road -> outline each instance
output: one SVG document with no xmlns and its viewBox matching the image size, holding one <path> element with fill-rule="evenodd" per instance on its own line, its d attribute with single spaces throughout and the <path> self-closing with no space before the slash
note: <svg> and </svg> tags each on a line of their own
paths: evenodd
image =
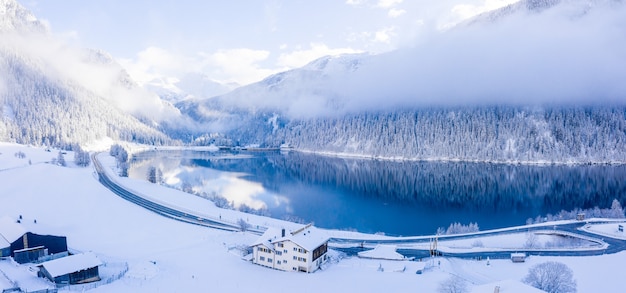
<svg viewBox="0 0 626 293">
<path fill-rule="evenodd" d="M 111 179 L 108 176 L 100 162 L 97 159 L 97 153 L 92 155 L 92 160 L 100 183 L 117 195 L 124 199 L 147 209 L 158 214 L 166 217 L 184 222 L 207 227 L 229 231 L 241 231 L 242 229 L 241 225 L 224 221 L 220 221 L 219 219 L 213 219 L 187 212 L 182 211 L 174 207 L 152 201 L 138 194 L 133 193 Z M 249 231 L 254 233 L 261 234 L 263 229 L 250 228 Z"/>
<path fill-rule="evenodd" d="M 583 250 L 562 250 L 528 249 L 490 251 L 464 253 L 453 253 L 437 250 L 435 254 L 441 256 L 447 256 L 472 259 L 495 259 L 510 258 L 510 254 L 516 252 L 523 252 L 527 255 L 558 256 L 587 256 L 617 253 L 626 250 L 626 241 L 607 237 L 601 238 L 596 235 L 578 229 L 587 224 L 603 223 L 600 221 L 587 221 L 538 227 L 517 227 L 480 232 L 469 235 L 445 235 L 439 237 L 439 241 L 457 240 L 531 231 L 541 231 L 584 238 L 598 244 L 599 249 Z M 152 201 L 123 187 L 108 176 L 101 164 L 97 159 L 97 154 L 92 154 L 92 160 L 100 183 L 122 198 L 163 216 L 184 222 L 227 231 L 241 231 L 242 227 L 238 224 L 198 215 L 188 211 L 182 211 L 176 207 Z M 350 255 L 355 255 L 361 251 L 372 249 L 379 244 L 398 245 L 397 252 L 407 257 L 412 257 L 419 259 L 429 257 L 431 253 L 430 249 L 408 248 L 407 247 L 420 244 L 424 247 L 428 247 L 434 236 L 425 236 L 421 237 L 403 237 L 386 240 L 378 240 L 351 238 L 331 238 L 328 245 L 336 250 L 344 252 Z M 247 231 L 261 235 L 266 228 L 262 227 L 255 228 L 251 227 Z"/>
</svg>

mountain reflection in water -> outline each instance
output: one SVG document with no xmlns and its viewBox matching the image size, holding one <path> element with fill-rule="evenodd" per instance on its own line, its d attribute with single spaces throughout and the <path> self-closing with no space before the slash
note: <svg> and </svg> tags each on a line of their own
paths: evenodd
<svg viewBox="0 0 626 293">
<path fill-rule="evenodd" d="M 476 221 L 482 230 L 524 224 L 528 218 L 578 208 L 609 207 L 615 197 L 624 205 L 626 198 L 626 166 L 620 165 L 516 165 L 460 162 L 394 161 L 329 157 L 295 152 L 282 153 L 169 151 L 142 153 L 134 156 L 129 173 L 132 178 L 145 179 L 149 167 L 154 166 L 162 170 L 165 183 L 180 189 L 192 189 L 196 192 L 223 196 L 237 207 L 243 205 L 257 209 L 266 209 L 270 216 L 277 218 L 294 217 L 326 228 L 353 229 L 364 232 L 383 232 L 394 235 L 418 235 L 433 234 L 438 227 L 445 227 L 454 222 L 467 223 Z"/>
</svg>

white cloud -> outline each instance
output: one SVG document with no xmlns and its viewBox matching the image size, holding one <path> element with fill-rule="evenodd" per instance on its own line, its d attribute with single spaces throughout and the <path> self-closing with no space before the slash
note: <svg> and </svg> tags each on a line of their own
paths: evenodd
<svg viewBox="0 0 626 293">
<path fill-rule="evenodd" d="M 203 57 L 203 65 L 205 73 L 215 79 L 224 82 L 236 82 L 242 84 L 247 84 L 258 81 L 271 74 L 275 73 L 276 70 L 261 67 L 259 63 L 268 59 L 270 52 L 263 50 L 256 50 L 244 48 L 236 49 L 225 49 L 212 53 L 203 53 L 199 54 Z"/>
<path fill-rule="evenodd" d="M 379 0 L 377 6 L 381 8 L 385 8 L 385 9 L 393 7 L 403 2 L 403 0 Z"/>
<path fill-rule="evenodd" d="M 391 38 L 395 35 L 394 30 L 395 32 L 395 27 L 389 27 L 378 31 L 375 34 L 374 41 L 376 42 L 389 44 L 391 42 Z"/>
<path fill-rule="evenodd" d="M 484 12 L 491 11 L 519 1 L 520 0 L 484 0 L 481 4 L 477 5 L 469 4 L 460 4 L 453 6 L 452 11 L 453 16 L 459 21 L 464 20 Z"/>
<path fill-rule="evenodd" d="M 329 48 L 327 45 L 319 43 L 311 43 L 309 49 L 293 51 L 289 53 L 285 53 L 280 55 L 277 61 L 277 66 L 285 68 L 295 68 L 303 66 L 312 61 L 318 58 L 329 55 L 336 55 L 350 53 L 360 53 L 361 51 L 355 49 L 349 48 Z"/>
<path fill-rule="evenodd" d="M 183 72 L 192 72 L 199 71 L 200 67 L 196 61 L 191 58 L 170 52 L 164 49 L 156 47 L 149 47 L 138 53 L 136 59 L 121 59 L 117 61 L 124 67 L 134 80 L 141 84 L 146 83 L 157 78 L 164 78 L 178 75 Z"/>
<path fill-rule="evenodd" d="M 402 9 L 399 9 L 393 8 L 388 11 L 388 16 L 392 18 L 395 18 L 400 16 L 406 13 L 406 11 Z"/>
<path fill-rule="evenodd" d="M 189 56 L 171 52 L 161 48 L 150 47 L 138 53 L 136 59 L 120 59 L 119 61 L 132 77 L 141 84 L 149 82 L 155 79 L 166 79 L 174 77 L 180 78 L 188 73 L 203 73 L 217 81 L 224 82 L 235 82 L 241 84 L 246 84 L 258 81 L 270 74 L 275 73 L 276 70 L 261 67 L 259 63 L 266 60 L 270 53 L 264 50 L 256 50 L 243 48 L 218 50 L 214 52 L 202 52 Z"/>
<path fill-rule="evenodd" d="M 346 0 L 346 4 L 351 5 L 360 5 L 365 3 L 367 1 L 365 0 Z"/>
</svg>

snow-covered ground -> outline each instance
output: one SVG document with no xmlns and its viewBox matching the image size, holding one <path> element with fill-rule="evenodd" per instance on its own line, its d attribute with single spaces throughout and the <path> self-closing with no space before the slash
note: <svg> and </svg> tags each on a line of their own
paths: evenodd
<svg viewBox="0 0 626 293">
<path fill-rule="evenodd" d="M 128 264 L 128 271 L 118 280 L 91 290 L 93 292 L 196 292 L 200 291 L 223 292 L 412 292 L 437 292 L 438 285 L 454 274 L 468 281 L 470 288 L 480 289 L 482 285 L 508 280 L 520 281 L 532 265 L 552 260 L 564 263 L 572 269 L 580 292 L 621 292 L 623 275 L 621 268 L 626 259 L 626 252 L 610 255 L 587 257 L 529 257 L 525 263 L 513 263 L 508 260 L 479 261 L 439 258 L 426 261 L 426 268 L 423 274 L 414 274 L 421 263 L 337 257 L 324 269 L 311 274 L 285 272 L 268 269 L 242 260 L 236 248 L 252 243 L 258 236 L 249 233 L 221 231 L 183 223 L 157 215 L 120 198 L 101 185 L 98 181 L 92 167 L 80 168 L 73 165 L 73 155 L 70 151 L 65 157 L 69 167 L 62 167 L 46 163 L 58 155 L 58 151 L 0 143 L 0 215 L 16 219 L 22 214 L 24 227 L 36 233 L 67 236 L 68 246 L 75 251 L 92 251 L 104 261 L 118 267 Z M 208 202 L 189 199 L 189 194 L 143 182 L 120 177 L 121 183 L 153 198 L 211 216 L 234 221 L 243 218 L 253 224 L 273 226 L 289 225 L 281 221 L 217 208 Z M 483 246 L 501 242 L 507 245 L 515 245 L 504 240 L 484 238 L 482 242 Z M 594 226 L 587 229 L 608 233 L 615 227 Z M 0 290 L 12 285 L 0 273 Z M 458 247 L 473 246 L 474 242 L 449 243 Z M 2 260 L 0 269 L 12 265 L 6 260 Z M 14 154 L 20 150 L 26 158 L 17 158 Z M 521 242 L 525 237 L 519 236 Z"/>
</svg>

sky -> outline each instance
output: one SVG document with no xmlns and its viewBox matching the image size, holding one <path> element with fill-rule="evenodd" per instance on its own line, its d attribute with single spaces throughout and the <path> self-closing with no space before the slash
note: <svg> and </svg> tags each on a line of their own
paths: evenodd
<svg viewBox="0 0 626 293">
<path fill-rule="evenodd" d="M 376 54 L 413 46 L 433 32 L 445 30 L 455 23 L 479 13 L 509 4 L 516 0 L 443 0 L 439 1 L 417 0 L 351 0 L 289 1 L 273 0 L 251 1 L 203 1 L 181 0 L 175 1 L 69 0 L 59 1 L 21 0 L 22 4 L 48 25 L 54 34 L 77 46 L 101 49 L 108 52 L 123 65 L 135 80 L 141 84 L 155 79 L 178 78 L 187 73 L 201 73 L 216 81 L 246 84 L 258 81 L 271 74 L 302 66 L 315 59 L 327 55 L 366 52 Z"/>
</svg>

